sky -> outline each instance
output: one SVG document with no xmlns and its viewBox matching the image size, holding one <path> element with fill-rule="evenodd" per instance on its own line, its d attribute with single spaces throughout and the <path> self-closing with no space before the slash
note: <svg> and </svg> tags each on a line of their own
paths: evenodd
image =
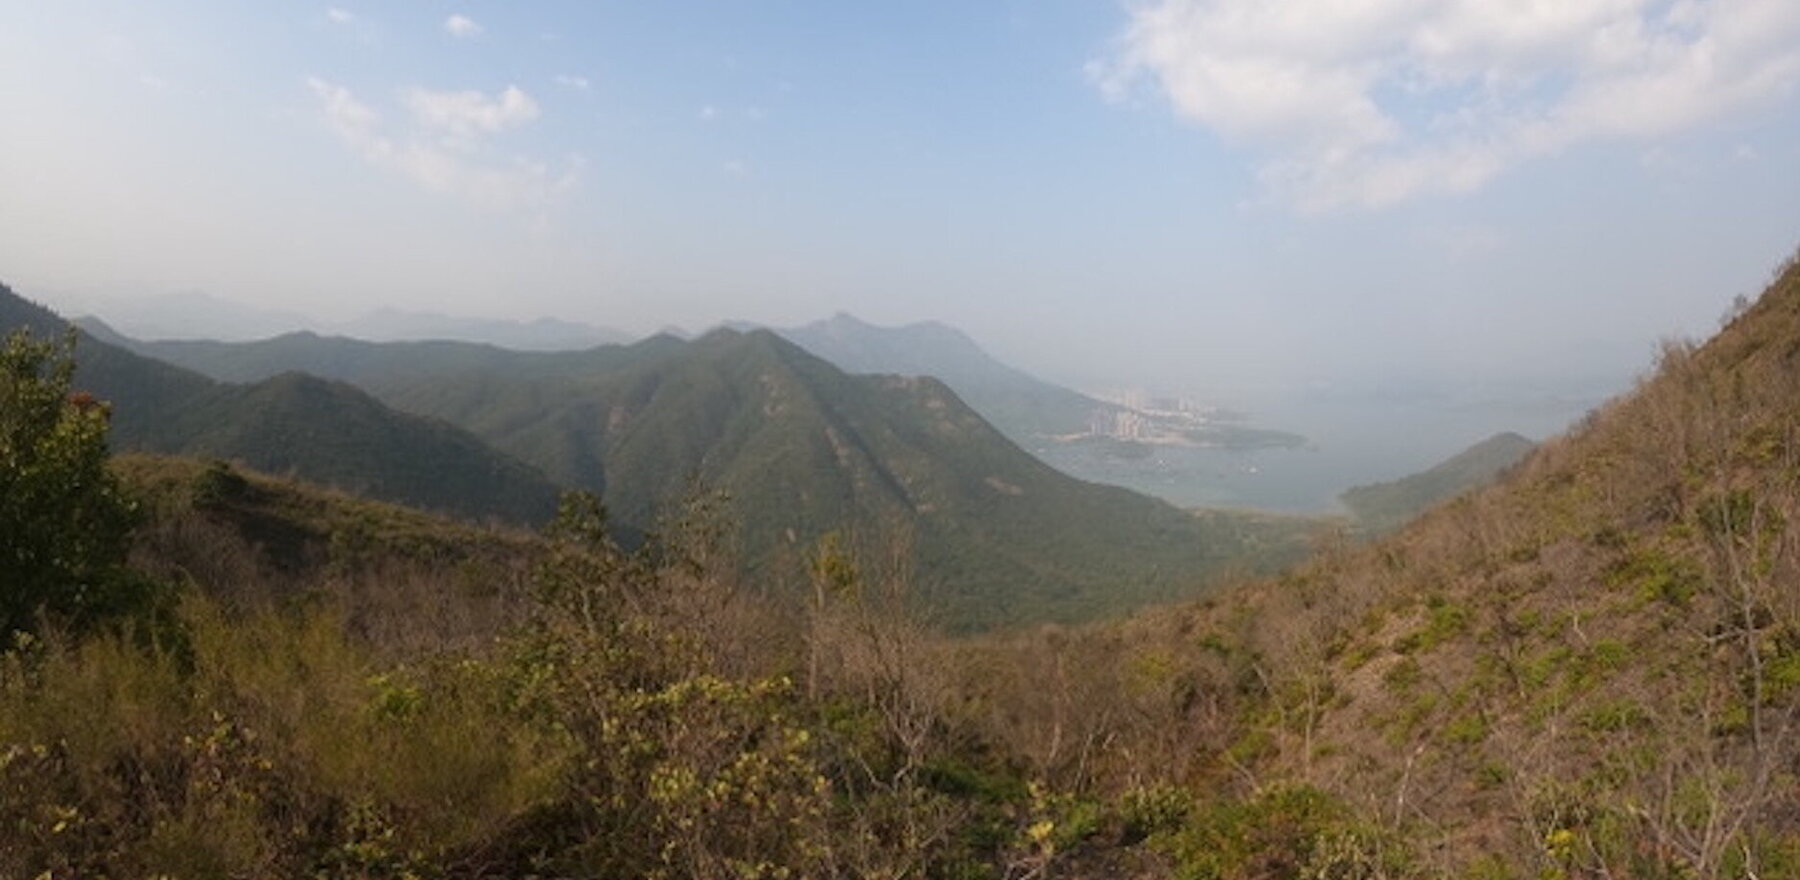
<svg viewBox="0 0 1800 880">
<path fill-rule="evenodd" d="M 787 327 L 846 311 L 878 324 L 939 320 L 960 327 L 1005 361 L 1078 387 L 1126 385 L 1235 398 L 1298 388 L 1392 392 L 1483 384 L 1564 389 L 1618 386 L 1648 365 L 1659 338 L 1710 333 L 1735 296 L 1754 296 L 1800 241 L 1800 4 L 1790 0 L 1046 0 L 868 3 L 781 0 L 524 2 L 14 2 L 0 13 L 0 279 L 52 307 L 190 292 L 338 321 L 378 307 L 519 319 L 553 316 L 642 332 L 742 320 Z"/>
</svg>

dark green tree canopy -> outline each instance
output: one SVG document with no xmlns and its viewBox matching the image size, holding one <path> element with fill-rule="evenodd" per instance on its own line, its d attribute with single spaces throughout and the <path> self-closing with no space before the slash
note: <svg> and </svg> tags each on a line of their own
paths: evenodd
<svg viewBox="0 0 1800 880">
<path fill-rule="evenodd" d="M 32 628 L 40 614 L 80 622 L 119 604 L 130 579 L 122 565 L 136 510 L 107 469 L 108 406 L 84 393 L 72 391 L 74 334 L 60 342 L 35 338 L 24 330 L 8 336 L 0 350 L 0 636 Z"/>
</svg>

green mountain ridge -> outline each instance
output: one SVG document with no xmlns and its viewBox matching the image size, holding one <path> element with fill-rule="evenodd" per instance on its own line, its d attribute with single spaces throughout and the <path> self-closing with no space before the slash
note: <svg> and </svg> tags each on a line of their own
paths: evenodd
<svg viewBox="0 0 1800 880">
<path fill-rule="evenodd" d="M 239 341 L 263 339 L 302 329 L 375 341 L 453 340 L 494 345 L 517 350 L 547 351 L 578 350 L 602 344 L 628 343 L 634 336 L 618 329 L 544 316 L 522 321 L 380 307 L 343 321 L 326 321 L 292 311 L 264 308 L 193 291 L 184 292 L 89 300 L 80 308 L 65 307 L 82 327 L 93 330 L 93 324 L 110 323 L 130 338 L 152 340 L 213 339 Z"/>
<path fill-rule="evenodd" d="M 557 488 L 533 468 L 493 451 L 468 433 L 445 422 L 394 411 L 354 386 L 298 374 L 276 375 L 247 384 L 225 383 L 126 349 L 88 330 L 77 343 L 77 384 L 112 404 L 114 446 L 125 450 L 210 456 L 240 460 L 261 470 L 298 475 L 316 482 L 371 496 L 476 518 L 495 516 L 515 522 L 542 522 L 554 511 Z M 23 328 L 41 336 L 60 336 L 69 324 L 0 285 L 0 333 Z"/>
</svg>

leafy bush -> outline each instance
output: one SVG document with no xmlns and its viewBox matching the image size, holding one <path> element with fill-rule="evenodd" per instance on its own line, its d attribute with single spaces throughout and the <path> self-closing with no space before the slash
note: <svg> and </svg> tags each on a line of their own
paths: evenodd
<svg viewBox="0 0 1800 880">
<path fill-rule="evenodd" d="M 1344 806 L 1318 789 L 1301 786 L 1271 788 L 1242 801 L 1213 802 L 1195 812 L 1183 829 L 1160 844 L 1177 859 L 1177 876 L 1191 880 L 1241 880 L 1265 877 L 1282 877 L 1357 880 L 1403 874 L 1408 858 L 1398 842 L 1355 820 Z"/>
</svg>

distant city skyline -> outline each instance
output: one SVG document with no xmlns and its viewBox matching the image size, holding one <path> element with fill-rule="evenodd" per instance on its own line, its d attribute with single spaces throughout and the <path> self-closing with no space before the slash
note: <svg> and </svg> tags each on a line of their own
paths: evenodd
<svg viewBox="0 0 1800 880">
<path fill-rule="evenodd" d="M 0 280 L 49 305 L 195 291 L 250 306 L 340 321 L 379 307 L 527 321 L 544 316 L 646 333 L 671 324 L 698 330 L 732 319 L 792 327 L 844 310 L 883 325 L 938 319 L 967 331 L 1000 359 L 1062 383 L 1199 394 L 1499 380 L 1553 386 L 1568 377 L 1622 377 L 1647 367 L 1659 337 L 1707 334 L 1736 295 L 1753 295 L 1800 241 L 1800 5 L 1784 0 L 1498 2 L 1191 0 L 1141 2 L 647 4 L 378 2 L 250 7 L 216 0 L 139 3 L 81 0 L 15 9 L 0 36 Z"/>
</svg>

